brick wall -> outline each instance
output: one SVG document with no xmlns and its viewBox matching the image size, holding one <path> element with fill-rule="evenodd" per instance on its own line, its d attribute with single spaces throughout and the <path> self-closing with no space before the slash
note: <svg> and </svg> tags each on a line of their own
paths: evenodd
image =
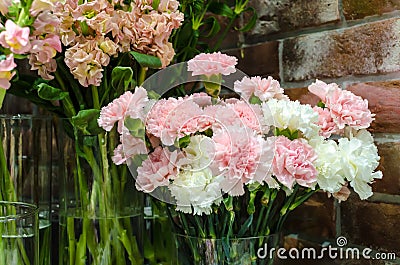
<svg viewBox="0 0 400 265">
<path fill-rule="evenodd" d="M 373 184 L 375 195 L 367 201 L 360 201 L 357 196 L 351 196 L 348 201 L 339 204 L 322 193 L 316 195 L 300 208 L 296 212 L 288 221 L 286 229 L 290 232 L 297 233 L 310 238 L 334 238 L 339 235 L 345 235 L 349 242 L 362 246 L 369 246 L 377 250 L 395 251 L 400 257 L 400 0 L 255 0 L 249 2 L 258 11 L 259 21 L 253 31 L 231 39 L 241 40 L 240 44 L 231 42 L 225 44 L 226 52 L 240 57 L 238 68 L 250 75 L 272 76 L 279 79 L 287 94 L 293 99 L 297 99 L 304 103 L 316 103 L 316 98 L 308 94 L 306 87 L 317 78 L 329 82 L 336 82 L 342 87 L 368 99 L 370 108 L 376 115 L 376 119 L 371 128 L 381 157 L 380 169 L 384 174 L 383 179 Z M 381 264 L 377 262 L 370 264 Z"/>
</svg>

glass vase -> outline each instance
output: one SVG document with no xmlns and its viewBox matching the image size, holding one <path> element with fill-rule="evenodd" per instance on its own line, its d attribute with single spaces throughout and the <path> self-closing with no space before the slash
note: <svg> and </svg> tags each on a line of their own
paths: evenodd
<svg viewBox="0 0 400 265">
<path fill-rule="evenodd" d="M 39 240 L 38 229 L 39 225 L 38 214 L 38 209 L 36 205 L 18 202 L 0 201 L 0 264 L 23 265 L 39 265 Z"/>
<path fill-rule="evenodd" d="M 81 265 L 85 264 L 102 265 L 120 265 L 143 264 L 142 244 L 143 238 L 143 195 L 135 190 L 134 181 L 125 165 L 116 165 L 112 162 L 111 157 L 118 141 L 116 132 L 93 134 L 88 134 L 79 130 L 71 124 L 70 120 L 63 120 L 58 127 L 58 144 L 60 148 L 60 174 L 62 178 L 60 182 L 61 187 L 59 221 L 59 265 L 70 264 Z"/>
<path fill-rule="evenodd" d="M 50 220 L 51 208 L 51 198 L 52 176 L 51 164 L 52 150 L 51 144 L 52 134 L 52 120 L 50 116 L 27 115 L 0 115 L 0 200 L 7 201 L 18 201 L 33 204 L 38 207 L 40 252 L 38 265 L 47 265 L 51 264 L 51 224 Z"/>
<path fill-rule="evenodd" d="M 217 239 L 193 237 L 185 235 L 176 234 L 175 236 L 177 248 L 178 262 L 179 265 L 270 265 L 274 264 L 276 258 L 273 251 L 270 250 L 279 246 L 281 237 L 280 234 L 274 234 L 267 236 L 250 237 L 244 238 Z"/>
<path fill-rule="evenodd" d="M 145 262 L 150 265 L 175 265 L 177 261 L 176 245 L 173 239 L 174 237 L 173 226 L 167 212 L 168 211 L 166 203 L 158 200 L 150 195 L 145 195 L 145 206 L 144 211 L 145 227 L 144 248 Z"/>
</svg>

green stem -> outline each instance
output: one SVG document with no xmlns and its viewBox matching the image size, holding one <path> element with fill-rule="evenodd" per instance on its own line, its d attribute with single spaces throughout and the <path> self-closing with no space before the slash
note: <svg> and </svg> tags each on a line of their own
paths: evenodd
<svg viewBox="0 0 400 265">
<path fill-rule="evenodd" d="M 204 230 L 198 215 L 194 215 L 194 219 L 196 224 L 201 238 L 206 238 L 206 234 Z"/>
<path fill-rule="evenodd" d="M 99 99 L 98 88 L 96 86 L 92 85 L 89 87 L 91 87 L 92 95 L 93 105 L 94 109 L 96 109 L 100 110 L 100 103 Z"/>
<path fill-rule="evenodd" d="M 183 229 L 186 235 L 191 236 L 192 236 L 190 232 L 190 228 L 188 224 L 187 219 L 184 213 L 179 212 L 179 216 L 182 224 Z"/>
<path fill-rule="evenodd" d="M 116 198 L 120 198 L 115 201 L 115 203 L 122 205 L 124 201 L 124 186 L 126 181 L 126 171 L 127 167 L 125 166 L 121 167 L 121 169 L 119 172 L 117 166 L 113 163 L 111 163 L 110 167 L 111 179 L 112 177 L 113 192 L 116 196 Z M 108 137 L 108 151 L 111 155 L 113 153 L 116 146 L 117 146 L 117 142 L 116 141 L 118 138 L 117 132 L 115 127 L 109 132 Z M 125 181 L 122 185 L 121 183 L 124 179 Z"/>
<path fill-rule="evenodd" d="M 229 211 L 229 223 L 227 237 L 226 237 L 228 242 L 229 240 L 233 235 L 233 225 L 235 221 L 235 213 L 232 209 L 232 211 Z"/>
<path fill-rule="evenodd" d="M 263 221 L 264 212 L 266 207 L 262 206 L 258 217 L 255 229 L 255 234 L 257 235 L 259 234 L 259 230 L 261 223 L 262 219 Z"/>
<path fill-rule="evenodd" d="M 268 226 L 268 225 L 270 222 L 270 214 L 272 209 L 274 205 L 275 200 L 277 196 L 278 191 L 274 189 L 274 190 L 271 191 L 268 203 L 266 206 L 262 205 L 264 206 L 262 207 L 266 207 L 267 211 L 264 217 L 260 217 L 263 218 L 263 223 L 259 232 L 260 234 L 260 236 L 264 236 L 269 235 L 270 231 L 270 229 Z"/>
<path fill-rule="evenodd" d="M 299 189 L 299 185 L 295 185 L 295 187 L 291 195 L 290 194 L 286 202 L 282 208 L 280 212 L 280 213 L 277 225 L 276 232 L 280 232 L 289 212 L 290 212 L 290 208 L 297 195 Z"/>
<path fill-rule="evenodd" d="M 0 175 L 2 182 L 1 187 L 0 198 L 1 200 L 12 201 L 16 201 L 16 195 L 15 188 L 12 181 L 11 176 L 8 169 L 7 162 L 4 151 L 2 142 L 2 138 L 0 138 L 0 166 L 1 170 Z"/>
<path fill-rule="evenodd" d="M 62 58 L 58 58 L 57 61 L 57 71 L 55 72 L 56 78 L 56 79 L 59 83 L 60 78 L 62 81 L 63 79 L 60 74 L 59 71 L 62 73 L 73 92 L 75 97 L 78 102 L 80 111 L 81 110 L 86 108 L 86 104 L 82 94 L 81 89 L 74 78 L 66 68 L 63 61 L 62 62 Z M 69 92 L 69 88 L 68 90 L 63 90 Z"/>
<path fill-rule="evenodd" d="M 68 239 L 69 261 L 69 265 L 74 265 L 75 257 L 75 246 L 76 242 L 75 237 L 74 231 L 75 233 L 74 222 L 74 217 L 66 217 L 67 219 L 67 227 Z"/>
<path fill-rule="evenodd" d="M 222 34 L 220 36 L 217 42 L 213 48 L 213 52 L 214 51 L 218 50 L 222 43 L 225 39 L 229 31 L 233 25 L 237 17 L 236 13 L 235 16 L 232 17 L 229 22 Z"/>
<path fill-rule="evenodd" d="M 72 117 L 76 115 L 76 111 L 72 101 L 69 95 L 69 94 L 62 100 L 63 104 L 63 107 L 67 115 L 67 117 Z M 61 76 L 58 72 L 55 72 L 55 77 L 60 86 L 62 90 L 68 92 L 68 91 L 63 80 Z"/>
<path fill-rule="evenodd" d="M 145 80 L 146 78 L 146 76 L 148 69 L 147 67 L 140 67 L 138 79 L 138 86 L 141 86 Z"/>
<path fill-rule="evenodd" d="M 206 216 L 208 222 L 209 232 L 209 236 L 212 238 L 216 238 L 216 235 L 214 227 L 214 223 L 213 219 L 214 213 L 213 213 L 210 215 Z"/>
</svg>

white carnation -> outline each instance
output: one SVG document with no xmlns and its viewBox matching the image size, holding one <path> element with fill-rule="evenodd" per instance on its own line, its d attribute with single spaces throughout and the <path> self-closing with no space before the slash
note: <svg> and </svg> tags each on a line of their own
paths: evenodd
<svg viewBox="0 0 400 265">
<path fill-rule="evenodd" d="M 318 157 L 314 164 L 318 172 L 317 181 L 318 184 L 321 189 L 330 193 L 334 193 L 340 191 L 345 181 L 343 176 L 341 156 L 336 142 L 332 140 L 325 140 L 321 137 L 317 137 L 310 141 L 310 144 L 314 149 Z"/>
<path fill-rule="evenodd" d="M 372 195 L 372 189 L 368 184 L 373 182 L 373 180 L 382 178 L 382 174 L 380 171 L 374 172 L 379 164 L 379 159 L 377 147 L 374 145 L 372 136 L 367 130 L 360 130 L 355 136 L 349 139 L 345 138 L 339 139 L 339 145 L 340 153 L 344 175 L 354 189 L 359 195 L 361 199 L 366 199 Z"/>
<path fill-rule="evenodd" d="M 220 186 L 220 178 L 213 177 L 212 171 L 208 168 L 204 168 L 200 170 L 193 170 L 188 168 L 185 170 L 181 170 L 175 178 L 173 182 L 169 187 L 171 194 L 176 200 L 176 210 L 191 214 L 195 214 L 200 215 L 204 213 L 209 215 L 212 211 L 212 204 L 219 205 L 222 199 L 222 194 Z"/>
<path fill-rule="evenodd" d="M 185 157 L 181 159 L 178 163 L 179 166 L 183 167 L 188 165 L 192 168 L 201 169 L 210 166 L 210 165 L 214 158 L 215 153 L 214 146 L 212 139 L 206 136 L 202 135 L 196 135 L 191 137 L 190 138 L 190 142 L 188 146 L 184 149 Z"/>
<path fill-rule="evenodd" d="M 297 101 L 290 101 L 282 100 L 272 99 L 262 104 L 262 108 L 265 120 L 267 126 L 274 126 L 280 129 L 284 129 L 288 128 L 292 131 L 300 130 L 303 134 L 303 135 L 309 139 L 314 137 L 318 135 L 319 127 L 317 124 L 318 120 L 318 114 L 312 109 L 310 105 L 304 105 Z"/>
</svg>

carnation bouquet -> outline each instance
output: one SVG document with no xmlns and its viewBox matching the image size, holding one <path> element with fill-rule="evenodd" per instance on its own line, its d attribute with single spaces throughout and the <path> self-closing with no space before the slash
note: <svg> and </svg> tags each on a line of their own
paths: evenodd
<svg viewBox="0 0 400 265">
<path fill-rule="evenodd" d="M 381 171 L 376 171 L 379 159 L 372 135 L 367 130 L 374 118 L 368 108 L 368 102 L 362 98 L 340 88 L 335 83 L 327 84 L 319 80 L 309 85 L 309 91 L 320 98 L 318 105 L 313 107 L 288 98 L 278 82 L 272 78 L 248 77 L 235 68 L 237 58 L 218 53 L 198 55 L 184 65 L 179 65 L 177 76 L 187 78 L 187 82 L 198 81 L 195 85 L 192 93 L 183 97 L 165 97 L 157 98 L 151 82 L 139 86 L 132 92 L 127 92 L 101 109 L 98 124 L 108 132 L 116 128 L 121 137 L 121 143 L 114 151 L 113 161 L 118 164 L 127 163 L 136 178 L 136 188 L 170 204 L 170 216 L 176 227 L 177 235 L 188 239 L 186 246 L 180 245 L 179 253 L 189 255 L 189 260 L 181 260 L 182 264 L 258 264 L 256 252 L 268 235 L 279 233 L 289 213 L 304 202 L 317 191 L 324 191 L 341 200 L 345 200 L 352 189 L 364 200 L 372 195 L 371 182 L 382 177 Z M 233 239 L 260 237 L 245 253 L 241 253 Z M 228 88 L 235 92 L 235 97 L 219 97 L 224 89 Z M 199 248 L 192 238 L 206 239 L 204 246 Z M 166 79 L 164 75 L 162 81 L 169 85 L 171 80 Z M 220 240 L 221 246 L 217 246 L 214 240 Z"/>
<path fill-rule="evenodd" d="M 243 12 L 252 12 L 252 19 L 239 30 L 248 30 L 254 25 L 256 16 L 253 9 L 247 7 L 248 1 L 237 1 L 229 5 L 221 1 L 130 0 L 126 1 L 118 0 L 83 1 L 73 0 L 58 1 L 52 0 L 5 0 L 0 2 L 0 105 L 6 92 L 25 98 L 42 108 L 62 118 L 56 128 L 58 146 L 64 155 L 60 159 L 60 176 L 64 176 L 60 205 L 61 211 L 60 227 L 61 231 L 60 264 L 141 264 L 143 260 L 140 247 L 141 239 L 136 237 L 134 230 L 140 227 L 139 217 L 134 215 L 142 213 L 141 200 L 131 188 L 134 184 L 125 165 L 121 165 L 124 160 L 113 153 L 118 143 L 128 141 L 119 134 L 126 130 L 121 126 L 113 128 L 97 123 L 101 108 L 117 98 L 123 103 L 114 106 L 118 113 L 127 111 L 124 104 L 136 105 L 139 109 L 147 104 L 145 98 L 154 96 L 138 89 L 136 93 L 142 93 L 143 99 L 139 97 L 137 101 L 130 101 L 129 92 L 137 85 L 141 85 L 152 73 L 164 68 L 174 60 L 179 61 L 191 58 L 202 50 L 211 50 L 203 40 L 217 36 L 216 45 L 212 48 L 217 49 Z M 216 17 L 205 15 L 209 12 L 228 19 L 228 25 L 218 37 L 221 28 Z M 6 181 L 2 191 L 11 191 L 10 182 Z M 115 153 L 123 153 L 120 146 Z M 131 117 L 140 117 L 132 112 Z"/>
</svg>

